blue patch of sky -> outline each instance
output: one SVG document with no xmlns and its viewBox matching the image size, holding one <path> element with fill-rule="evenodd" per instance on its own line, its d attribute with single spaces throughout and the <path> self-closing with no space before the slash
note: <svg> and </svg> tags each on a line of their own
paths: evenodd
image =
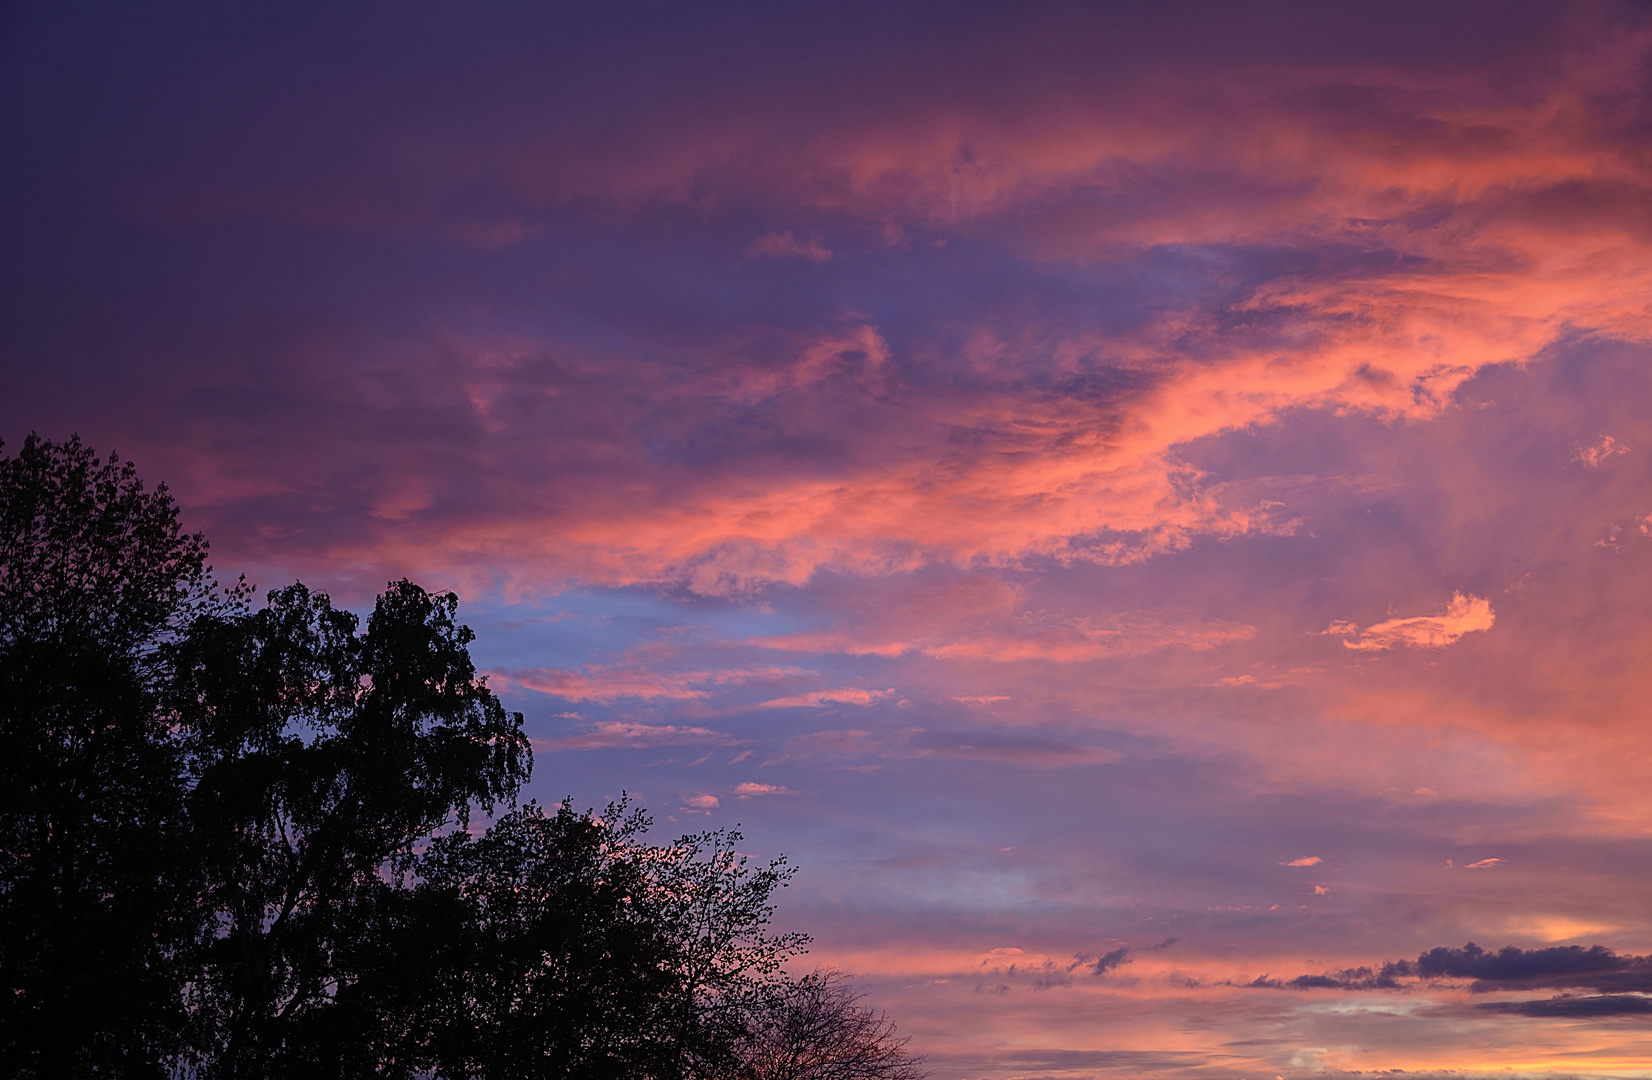
<svg viewBox="0 0 1652 1080">
<path fill-rule="evenodd" d="M 653 641 L 666 632 L 692 627 L 697 637 L 741 642 L 750 637 L 794 632 L 804 625 L 798 615 L 722 600 L 677 599 L 647 588 L 630 588 L 573 590 L 548 599 L 519 603 L 485 600 L 463 604 L 460 617 L 478 633 L 471 650 L 479 668 L 553 667 L 575 668 Z"/>
</svg>

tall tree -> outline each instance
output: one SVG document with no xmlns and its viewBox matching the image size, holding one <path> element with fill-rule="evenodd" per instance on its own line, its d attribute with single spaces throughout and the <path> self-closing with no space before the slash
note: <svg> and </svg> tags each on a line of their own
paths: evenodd
<svg viewBox="0 0 1652 1080">
<path fill-rule="evenodd" d="M 253 614 L 202 615 L 178 646 L 172 711 L 194 782 L 188 805 L 208 884 L 204 903 L 222 929 L 210 945 L 192 1005 L 206 1037 L 205 1059 L 216 1076 L 252 1079 L 287 1074 L 309 1058 L 312 1035 L 349 987 L 348 957 L 365 914 L 382 906 L 417 844 L 445 826 L 467 824 L 471 810 L 510 801 L 529 774 L 532 761 L 520 714 L 508 714 L 476 673 L 467 650 L 472 633 L 455 620 L 457 601 L 402 580 L 381 595 L 363 634 L 355 617 L 299 584 L 270 594 L 267 607 Z"/>
<path fill-rule="evenodd" d="M 0 1074 L 19 1076 L 159 1075 L 184 1034 L 181 958 L 199 928 L 192 865 L 176 856 L 187 844 L 178 750 L 156 702 L 167 677 L 167 647 L 189 622 L 215 608 L 204 539 L 184 533 L 164 485 L 146 492 L 131 463 L 112 455 L 101 460 L 76 438 L 59 444 L 30 435 L 15 457 L 0 458 L 0 979 Z"/>
</svg>

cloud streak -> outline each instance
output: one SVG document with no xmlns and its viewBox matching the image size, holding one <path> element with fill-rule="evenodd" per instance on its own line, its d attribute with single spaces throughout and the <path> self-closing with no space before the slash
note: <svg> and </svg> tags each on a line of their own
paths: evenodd
<svg viewBox="0 0 1652 1080">
<path fill-rule="evenodd" d="M 774 699 L 758 703 L 752 707 L 761 709 L 770 708 L 780 709 L 789 708 L 817 708 L 834 704 L 847 704 L 864 707 L 889 698 L 894 694 L 894 689 L 868 690 L 856 688 L 841 688 L 816 691 Z"/>
<path fill-rule="evenodd" d="M 534 738 L 532 744 L 535 752 L 557 752 L 573 750 L 594 750 L 699 744 L 724 745 L 734 741 L 725 735 L 703 727 L 679 725 L 655 725 L 617 721 L 599 721 L 576 733 L 557 738 Z"/>
<path fill-rule="evenodd" d="M 489 673 L 495 681 L 570 701 L 612 702 L 624 699 L 681 701 L 701 700 L 710 696 L 712 687 L 786 681 L 808 673 L 795 668 L 766 667 L 746 669 L 673 671 L 634 663 L 594 665 L 579 671 L 547 668 L 497 669 Z"/>
</svg>

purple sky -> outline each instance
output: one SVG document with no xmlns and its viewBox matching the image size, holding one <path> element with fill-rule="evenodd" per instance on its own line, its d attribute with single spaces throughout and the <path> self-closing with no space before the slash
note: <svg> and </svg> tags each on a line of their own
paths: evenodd
<svg viewBox="0 0 1652 1080">
<path fill-rule="evenodd" d="M 778 921 L 817 936 L 810 960 L 856 972 L 942 1079 L 1310 1077 L 1386 1069 L 1528 1076 L 1652 1076 L 1652 751 L 1652 13 L 1633 4 L 1189 3 L 1093 5 L 145 5 L 13 4 L 0 13 L 0 438 L 80 435 L 170 485 L 224 574 L 275 587 L 296 577 L 358 607 L 395 576 L 458 591 L 492 683 L 525 716 L 538 751 L 530 795 L 592 806 L 629 789 L 669 833 L 743 822 L 751 852 L 802 864 Z"/>
</svg>

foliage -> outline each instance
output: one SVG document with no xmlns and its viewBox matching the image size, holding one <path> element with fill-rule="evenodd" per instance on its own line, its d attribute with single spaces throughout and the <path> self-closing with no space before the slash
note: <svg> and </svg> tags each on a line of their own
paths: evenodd
<svg viewBox="0 0 1652 1080">
<path fill-rule="evenodd" d="M 473 836 L 470 816 L 512 805 L 533 761 L 521 714 L 508 714 L 473 667 L 455 597 L 395 581 L 365 623 L 299 583 L 276 591 L 254 612 L 245 584 L 215 590 L 202 537 L 183 534 L 165 487 L 146 493 L 131 464 L 30 436 L 15 459 L 0 458 L 0 1074 L 23 1077 L 201 1077 L 243 1080 L 293 1076 L 689 1080 L 906 1080 L 917 1075 L 886 1022 L 861 1008 L 832 973 L 789 983 L 782 969 L 808 938 L 768 933 L 775 893 L 793 873 L 783 858 L 758 867 L 738 853 L 738 832 L 710 831 L 659 847 L 646 842 L 647 816 L 621 802 L 598 814 L 519 805 Z"/>
<path fill-rule="evenodd" d="M 418 996 L 406 993 L 410 974 L 394 963 L 363 971 L 338 1006 L 358 1024 L 391 1016 L 373 1069 L 425 1071 L 442 1077 L 679 1078 L 725 1075 L 738 1064 L 736 1051 L 745 1031 L 743 1014 L 730 1006 L 775 983 L 780 964 L 804 945 L 801 935 L 767 936 L 772 891 L 790 876 L 783 864 L 754 869 L 733 852 L 738 833 L 711 833 L 659 848 L 641 841 L 649 820 L 621 802 L 598 815 L 577 814 L 566 801 L 551 815 L 533 802 L 504 816 L 479 838 L 460 831 L 441 837 L 413 861 L 419 881 L 413 889 L 382 893 L 398 915 L 381 920 L 369 957 L 421 952 Z"/>
<path fill-rule="evenodd" d="M 188 842 L 178 748 L 156 702 L 168 672 L 163 649 L 198 614 L 215 609 L 203 538 L 183 533 L 164 486 L 147 493 L 130 463 L 98 458 L 76 438 L 59 445 L 30 436 L 15 458 L 0 458 L 0 973 L 0 1073 L 17 1076 L 159 1075 L 159 1062 L 180 1045 L 186 1019 L 180 1003 L 181 957 L 200 929 L 199 913 L 188 901 L 195 887 L 194 867 L 175 856 Z"/>
<path fill-rule="evenodd" d="M 341 985 L 337 960 L 357 931 L 357 908 L 372 907 L 394 859 L 449 822 L 465 823 L 474 804 L 488 810 L 513 796 L 532 766 L 520 714 L 509 715 L 477 676 L 466 649 L 472 632 L 456 623 L 456 597 L 432 595 L 404 580 L 379 597 L 365 634 L 357 634 L 357 618 L 298 584 L 273 593 L 258 613 L 200 617 L 178 647 L 171 711 L 193 782 L 188 804 L 207 884 L 204 900 L 220 931 L 209 942 L 191 1004 L 221 1075 L 259 1077 L 287 1071 L 283 1061 L 301 1048 L 314 1011 L 332 1009 Z"/>
</svg>

